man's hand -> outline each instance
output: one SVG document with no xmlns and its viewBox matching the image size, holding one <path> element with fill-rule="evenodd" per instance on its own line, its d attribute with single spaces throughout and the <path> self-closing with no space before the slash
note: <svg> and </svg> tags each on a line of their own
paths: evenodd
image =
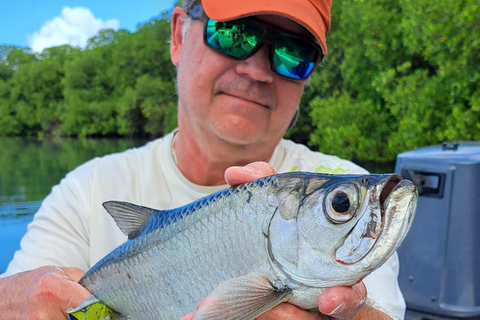
<svg viewBox="0 0 480 320">
<path fill-rule="evenodd" d="M 230 186 L 234 186 L 239 184 L 253 181 L 257 179 L 276 174 L 275 170 L 267 163 L 258 161 L 260 162 L 254 162 L 242 167 L 236 166 L 229 167 L 225 172 L 225 180 Z"/>
<path fill-rule="evenodd" d="M 349 317 L 355 314 L 364 306 L 367 296 L 367 291 L 363 282 L 360 282 L 351 287 L 333 287 L 328 289 L 321 294 L 318 303 L 319 311 L 323 314 L 343 318 Z"/>
<path fill-rule="evenodd" d="M 342 318 L 347 318 L 358 312 L 363 306 L 365 302 L 367 293 L 363 282 L 361 282 L 352 287 L 336 287 L 330 288 L 321 294 L 318 301 L 318 308 L 320 312 L 315 312 L 302 310 L 291 304 L 287 303 L 283 303 L 273 308 L 256 319 L 258 320 L 290 320 L 294 319 L 303 320 L 315 320 L 326 319 L 320 315 L 322 314 Z M 367 317 L 366 319 L 371 319 Z"/>
<path fill-rule="evenodd" d="M 0 279 L 0 312 L 2 319 L 11 320 L 36 319 L 39 320 L 67 320 L 66 309 L 79 306 L 85 299 L 91 295 L 84 287 L 77 283 L 84 274 L 80 269 L 72 268 L 43 267 L 38 269 L 17 274 L 4 278 Z"/>
</svg>

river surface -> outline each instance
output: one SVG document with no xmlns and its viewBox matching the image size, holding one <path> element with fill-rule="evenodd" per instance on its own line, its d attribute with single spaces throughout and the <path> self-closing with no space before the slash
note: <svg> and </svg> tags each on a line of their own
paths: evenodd
<svg viewBox="0 0 480 320">
<path fill-rule="evenodd" d="M 144 144 L 146 140 L 112 139 L 63 139 L 41 140 L 32 138 L 8 137 L 0 137 L 0 273 L 4 272 L 15 251 L 20 248 L 20 241 L 27 229 L 27 225 L 32 221 L 34 213 L 38 210 L 43 198 L 48 195 L 52 187 L 60 182 L 66 173 L 88 160 L 98 156 L 121 151 Z"/>
</svg>

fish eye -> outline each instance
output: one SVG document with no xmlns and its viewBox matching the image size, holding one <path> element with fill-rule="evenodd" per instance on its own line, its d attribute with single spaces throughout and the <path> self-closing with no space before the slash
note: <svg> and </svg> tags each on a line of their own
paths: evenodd
<svg viewBox="0 0 480 320">
<path fill-rule="evenodd" d="M 356 189 L 352 186 L 339 186 L 339 187 L 332 189 L 328 194 L 326 198 L 325 209 L 327 217 L 334 223 L 341 223 L 346 222 L 352 219 L 357 211 L 358 201 L 358 193 Z"/>
<path fill-rule="evenodd" d="M 350 202 L 348 196 L 345 192 L 337 192 L 331 200 L 331 206 L 334 211 L 339 213 L 342 214 L 347 213 L 350 207 Z"/>
</svg>

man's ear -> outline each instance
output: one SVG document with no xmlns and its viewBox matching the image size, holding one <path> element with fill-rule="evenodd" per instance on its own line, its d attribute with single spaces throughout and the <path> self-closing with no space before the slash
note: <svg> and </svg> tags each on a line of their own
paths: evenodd
<svg viewBox="0 0 480 320">
<path fill-rule="evenodd" d="M 185 11 L 179 7 L 175 7 L 172 13 L 171 22 L 171 39 L 170 50 L 171 60 L 174 65 L 178 66 L 180 58 L 180 53 L 182 48 L 183 40 L 183 34 L 182 29 L 184 20 L 187 16 Z"/>
</svg>

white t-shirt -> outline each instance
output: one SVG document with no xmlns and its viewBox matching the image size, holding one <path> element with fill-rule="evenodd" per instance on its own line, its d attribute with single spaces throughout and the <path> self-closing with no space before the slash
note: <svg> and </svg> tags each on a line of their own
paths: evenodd
<svg viewBox="0 0 480 320">
<path fill-rule="evenodd" d="M 127 239 L 104 209 L 101 203 L 111 200 L 121 200 L 157 209 L 169 209 L 181 206 L 227 187 L 226 185 L 211 187 L 196 185 L 187 180 L 175 165 L 171 151 L 172 133 L 140 147 L 90 160 L 66 175 L 44 200 L 21 243 L 21 249 L 17 251 L 4 276 L 48 265 L 67 267 L 76 267 L 86 271 L 107 254 Z M 311 171 L 335 173 L 367 173 L 364 169 L 348 161 L 332 156 L 312 151 L 302 145 L 283 139 L 275 150 L 269 163 L 279 173 L 293 171 Z M 397 319 L 404 319 L 405 304 L 397 283 L 398 269 L 398 258 L 396 253 L 381 267 L 364 280 L 368 291 L 368 303 Z"/>
</svg>

